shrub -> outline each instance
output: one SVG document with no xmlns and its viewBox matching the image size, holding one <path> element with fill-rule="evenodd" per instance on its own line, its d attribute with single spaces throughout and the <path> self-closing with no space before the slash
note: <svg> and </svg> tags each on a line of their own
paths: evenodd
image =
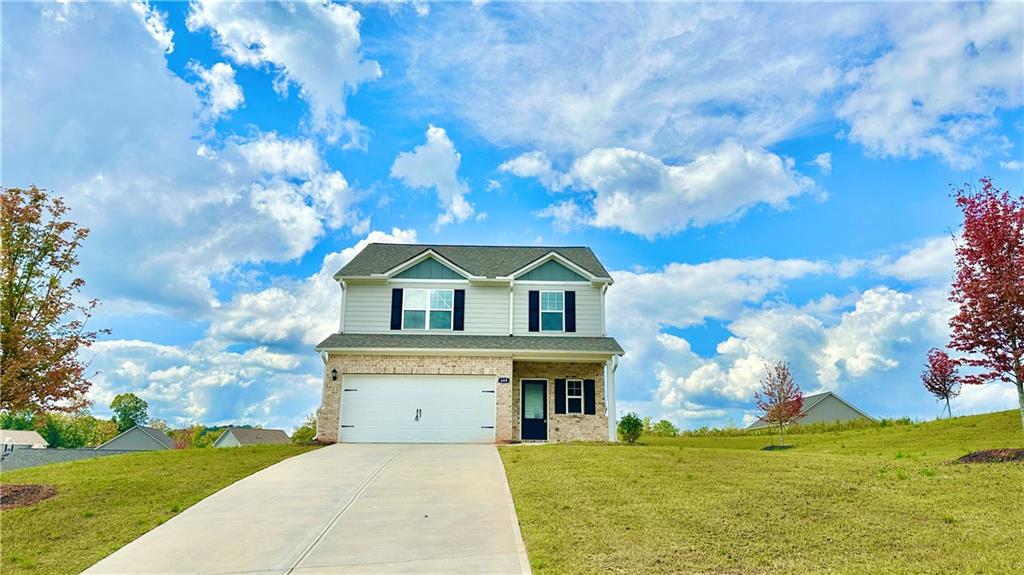
<svg viewBox="0 0 1024 575">
<path fill-rule="evenodd" d="M 679 429 L 668 420 L 662 419 L 651 427 L 649 430 L 645 429 L 644 434 L 660 437 L 675 437 L 679 435 Z"/>
<path fill-rule="evenodd" d="M 305 422 L 294 430 L 291 436 L 292 443 L 298 445 L 308 445 L 313 443 L 315 439 L 317 422 L 315 414 L 309 414 Z"/>
<path fill-rule="evenodd" d="M 617 428 L 619 438 L 628 443 L 635 443 L 640 436 L 643 430 L 643 422 L 636 413 L 629 412 L 619 420 Z"/>
</svg>

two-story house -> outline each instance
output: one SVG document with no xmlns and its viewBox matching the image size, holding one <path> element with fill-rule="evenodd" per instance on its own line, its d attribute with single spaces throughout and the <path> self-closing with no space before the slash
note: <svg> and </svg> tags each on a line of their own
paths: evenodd
<svg viewBox="0 0 1024 575">
<path fill-rule="evenodd" d="M 325 442 L 469 442 L 615 440 L 615 371 L 623 348 L 605 333 L 605 295 L 613 280 L 591 250 L 585 247 L 548 247 L 369 244 L 335 275 L 342 292 L 339 329 L 316 347 L 325 365 L 322 403 L 318 411 L 318 439 Z"/>
</svg>

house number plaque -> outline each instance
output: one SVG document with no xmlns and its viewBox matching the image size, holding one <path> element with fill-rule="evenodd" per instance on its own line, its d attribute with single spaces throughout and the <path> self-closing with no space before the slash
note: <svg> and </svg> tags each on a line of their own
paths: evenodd
<svg viewBox="0 0 1024 575">
<path fill-rule="evenodd" d="M 499 377 L 498 379 L 498 383 L 501 384 L 506 384 L 510 383 L 510 378 L 506 377 Z"/>
</svg>

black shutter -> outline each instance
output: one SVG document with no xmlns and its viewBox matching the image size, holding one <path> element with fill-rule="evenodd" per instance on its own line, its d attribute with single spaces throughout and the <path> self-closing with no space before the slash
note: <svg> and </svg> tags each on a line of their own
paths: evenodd
<svg viewBox="0 0 1024 575">
<path fill-rule="evenodd" d="M 540 292 L 532 289 L 528 294 L 529 317 L 528 324 L 528 330 L 531 332 L 540 332 Z"/>
<path fill-rule="evenodd" d="M 555 379 L 555 414 L 566 414 L 566 379 Z"/>
<path fill-rule="evenodd" d="M 564 291 L 564 308 L 565 332 L 576 332 L 576 304 L 575 291 Z"/>
<path fill-rule="evenodd" d="M 464 331 L 465 298 L 465 289 L 456 289 L 454 292 L 453 328 L 456 331 Z"/>
<path fill-rule="evenodd" d="M 596 414 L 595 384 L 595 380 L 588 379 L 583 381 L 583 390 L 584 414 L 591 415 Z"/>
<path fill-rule="evenodd" d="M 392 293 L 391 309 L 390 330 L 401 330 L 402 324 L 403 289 L 399 288 L 393 288 Z"/>
</svg>

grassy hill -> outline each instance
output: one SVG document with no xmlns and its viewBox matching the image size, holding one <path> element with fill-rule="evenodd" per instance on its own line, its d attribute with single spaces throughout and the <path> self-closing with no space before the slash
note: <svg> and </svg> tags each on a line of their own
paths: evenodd
<svg viewBox="0 0 1024 575">
<path fill-rule="evenodd" d="M 601 571 L 659 573 L 1024 573 L 1024 547 L 1019 539 L 1023 514 L 1024 464 L 949 464 L 958 456 L 979 449 L 1024 446 L 1018 411 L 1010 411 L 927 423 L 791 436 L 792 450 L 769 452 L 760 450 L 771 441 L 770 436 L 646 438 L 638 445 L 566 444 L 542 446 L 509 446 L 501 449 L 531 561 L 537 573 L 585 573 Z"/>
</svg>

